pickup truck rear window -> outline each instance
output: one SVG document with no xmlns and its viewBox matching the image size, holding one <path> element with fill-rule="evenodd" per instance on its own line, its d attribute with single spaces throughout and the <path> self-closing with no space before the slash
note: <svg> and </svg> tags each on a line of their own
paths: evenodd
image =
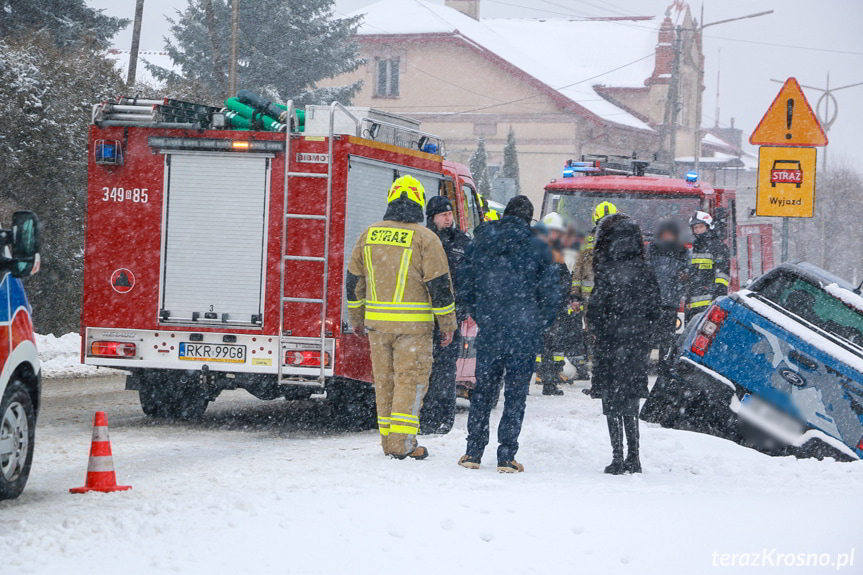
<svg viewBox="0 0 863 575">
<path fill-rule="evenodd" d="M 863 346 L 863 314 L 805 279 L 787 273 L 778 274 L 774 279 L 763 285 L 759 293 L 764 297 L 801 318 L 830 333 L 847 340 L 859 346 Z"/>
</svg>

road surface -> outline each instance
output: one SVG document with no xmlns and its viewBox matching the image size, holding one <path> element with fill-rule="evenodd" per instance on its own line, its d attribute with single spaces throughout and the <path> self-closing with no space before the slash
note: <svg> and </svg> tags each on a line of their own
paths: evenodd
<svg viewBox="0 0 863 575">
<path fill-rule="evenodd" d="M 863 505 L 863 464 L 773 458 L 713 437 L 642 425 L 643 475 L 612 477 L 601 474 L 611 455 L 600 405 L 570 386 L 563 397 L 545 397 L 532 385 L 519 459 L 527 466 L 524 475 L 497 475 L 492 446 L 478 471 L 467 471 L 455 465 L 464 448 L 466 413 L 460 409 L 454 431 L 446 437 L 423 438 L 432 455 L 425 462 L 387 460 L 379 451 L 376 431 L 352 432 L 333 430 L 328 409 L 320 402 L 259 401 L 244 392 L 226 392 L 209 409 L 202 422 L 192 424 L 149 420 L 139 410 L 136 393 L 123 391 L 122 377 L 46 381 L 34 465 L 28 488 L 19 500 L 0 503 L 0 572 L 73 575 L 99 573 L 147 574 L 346 573 L 656 573 L 751 572 L 751 568 L 722 567 L 724 554 L 762 553 L 817 553 L 834 562 L 857 545 Z M 107 411 L 119 483 L 133 485 L 132 491 L 109 494 L 70 495 L 67 488 L 83 485 L 93 411 Z M 794 569 L 795 573 L 837 572 L 835 566 Z"/>
</svg>

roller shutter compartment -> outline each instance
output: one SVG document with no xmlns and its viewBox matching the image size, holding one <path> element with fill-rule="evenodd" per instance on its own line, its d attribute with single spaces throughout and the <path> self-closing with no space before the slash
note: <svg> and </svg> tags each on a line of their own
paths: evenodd
<svg viewBox="0 0 863 575">
<path fill-rule="evenodd" d="M 216 154 L 174 153 L 166 156 L 167 181 L 160 320 L 164 323 L 235 325 L 261 326 L 265 262 L 266 219 L 270 164 L 269 157 L 244 154 Z"/>
</svg>

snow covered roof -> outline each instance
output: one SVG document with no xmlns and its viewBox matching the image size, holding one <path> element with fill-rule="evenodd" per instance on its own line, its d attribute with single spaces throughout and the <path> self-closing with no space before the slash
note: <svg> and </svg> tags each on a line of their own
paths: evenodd
<svg viewBox="0 0 863 575">
<path fill-rule="evenodd" d="M 710 133 L 706 133 L 702 139 L 702 143 L 705 144 L 711 145 L 728 148 L 733 148 L 733 146 L 725 141 Z"/>
<path fill-rule="evenodd" d="M 654 55 L 661 20 L 635 17 L 630 20 L 608 19 L 487 19 L 475 20 L 452 8 L 422 0 L 382 0 L 353 13 L 365 17 L 357 33 L 362 36 L 444 34 L 460 36 L 469 42 L 496 55 L 585 109 L 604 120 L 628 127 L 652 131 L 649 125 L 629 112 L 611 103 L 592 88 L 598 84 L 617 87 L 645 87 L 644 81 L 651 76 L 655 64 Z"/>
<path fill-rule="evenodd" d="M 161 86 L 161 82 L 155 79 L 146 67 L 147 63 L 169 70 L 176 68 L 173 61 L 167 53 L 163 51 L 152 51 L 140 50 L 138 56 L 138 63 L 136 69 L 136 81 L 157 87 Z M 127 78 L 130 54 L 129 50 L 112 49 L 105 55 L 110 59 L 114 60 L 116 68 L 124 80 Z"/>
</svg>

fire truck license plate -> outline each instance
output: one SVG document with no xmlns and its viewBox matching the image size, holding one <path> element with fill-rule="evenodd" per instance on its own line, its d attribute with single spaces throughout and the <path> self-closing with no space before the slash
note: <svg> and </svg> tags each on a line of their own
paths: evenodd
<svg viewBox="0 0 863 575">
<path fill-rule="evenodd" d="M 181 342 L 179 345 L 179 360 L 219 362 L 230 363 L 245 363 L 246 353 L 246 346 L 240 345 L 209 344 L 201 343 L 193 343 Z"/>
</svg>

